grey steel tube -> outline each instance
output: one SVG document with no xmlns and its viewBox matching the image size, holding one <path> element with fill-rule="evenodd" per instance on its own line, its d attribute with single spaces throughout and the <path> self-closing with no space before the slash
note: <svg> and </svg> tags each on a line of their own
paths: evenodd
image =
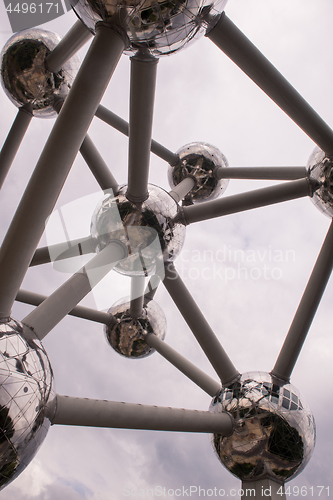
<svg viewBox="0 0 333 500">
<path fill-rule="evenodd" d="M 129 135 L 129 124 L 125 120 L 121 118 L 117 115 L 103 106 L 99 105 L 95 114 L 95 116 L 119 131 L 123 134 L 127 136 Z M 178 155 L 169 150 L 154 140 L 151 140 L 151 152 L 167 162 L 171 165 L 175 165 L 178 160 Z"/>
<path fill-rule="evenodd" d="M 203 350 L 220 379 L 223 385 L 229 385 L 241 376 L 234 366 L 221 345 L 218 339 L 214 333 L 188 290 L 178 274 L 172 263 L 167 263 L 165 270 L 165 278 L 163 282 L 168 292 Z"/>
<path fill-rule="evenodd" d="M 230 167 L 226 168 L 220 167 L 213 172 L 217 179 L 227 178 L 225 179 L 248 179 L 271 180 L 294 180 L 307 177 L 309 173 L 305 167 Z"/>
<path fill-rule="evenodd" d="M 46 65 L 48 70 L 54 73 L 58 73 L 66 62 L 83 46 L 90 40 L 93 35 L 89 29 L 79 20 L 78 20 L 67 33 L 51 53 L 46 57 Z"/>
<path fill-rule="evenodd" d="M 79 398 L 57 395 L 55 403 L 55 414 L 51 420 L 51 424 L 116 428 L 168 431 L 216 433 L 227 435 L 232 433 L 234 426 L 234 421 L 231 415 L 227 413 L 211 413 L 207 411 L 192 410 L 136 404 Z M 54 410 L 52 406 L 48 411 L 52 414 Z"/>
<path fill-rule="evenodd" d="M 170 191 L 169 194 L 177 203 L 182 200 L 195 185 L 196 183 L 194 178 L 190 176 L 184 178 L 181 182 Z"/>
<path fill-rule="evenodd" d="M 333 221 L 331 224 L 314 267 L 287 335 L 271 374 L 288 382 L 299 355 L 320 302 L 333 268 Z"/>
<path fill-rule="evenodd" d="M 130 306 L 130 314 L 132 318 L 137 318 L 141 316 L 144 302 L 145 281 L 145 277 L 139 276 L 132 276 L 131 279 L 131 283 Z"/>
<path fill-rule="evenodd" d="M 53 293 L 35 309 L 21 321 L 33 331 L 41 341 L 84 297 L 85 297 L 102 278 L 108 274 L 117 263 L 119 261 L 126 257 L 126 250 L 124 245 L 117 241 L 112 242 L 99 253 L 89 261 L 87 265 L 82 268 L 70 278 Z"/>
<path fill-rule="evenodd" d="M 0 300 L 0 318 L 6 318 L 10 316 L 11 308 L 45 227 L 45 221 L 52 211 L 78 151 L 87 132 L 88 128 L 125 46 L 125 40 L 118 31 L 98 24 L 96 35 L 84 60 L 67 98 L 56 121 L 9 228 L 0 250 L 0 273 L 1 277 Z"/>
<path fill-rule="evenodd" d="M 114 194 L 117 194 L 119 189 L 119 185 L 109 169 L 101 155 L 95 146 L 89 135 L 87 134 L 80 148 L 80 152 L 102 190 L 112 189 Z"/>
<path fill-rule="evenodd" d="M 31 267 L 51 262 L 56 260 L 60 260 L 78 256 L 91 253 L 95 253 L 96 245 L 93 240 L 90 236 L 85 238 L 84 238 L 49 246 L 37 248 L 31 261 L 30 266 Z M 54 256 L 58 256 L 55 259 Z"/>
<path fill-rule="evenodd" d="M 246 74 L 292 119 L 327 155 L 333 155 L 333 132 L 323 119 L 319 116 L 307 102 L 255 46 L 234 24 L 223 12 L 218 22 L 213 28 L 209 29 L 206 35 L 212 41 Z"/>
<path fill-rule="evenodd" d="M 155 91 L 157 66 L 158 60 L 144 51 L 139 50 L 136 55 L 131 58 L 130 110 L 129 133 L 128 177 L 128 184 L 126 196 L 130 201 L 139 203 L 144 201 L 148 196 L 148 180 L 152 131 Z"/>
<path fill-rule="evenodd" d="M 192 381 L 212 397 L 214 397 L 221 388 L 221 385 L 213 379 L 175 350 L 155 335 L 150 332 L 145 339 L 147 344 L 152 347 L 167 360 Z"/>
<path fill-rule="evenodd" d="M 19 108 L 16 117 L 0 152 L 0 190 L 8 173 L 19 148 L 33 116 L 29 106 L 26 106 Z"/>
<path fill-rule="evenodd" d="M 312 196 L 314 190 L 320 186 L 306 178 L 285 183 L 274 186 L 263 188 L 215 200 L 206 202 L 200 204 L 183 207 L 183 212 L 184 222 L 187 224 L 248 210 L 261 207 L 283 202 L 307 196 Z"/>
<path fill-rule="evenodd" d="M 115 320 L 111 314 L 86 307 L 82 306 L 76 306 L 68 312 L 68 315 L 74 316 L 80 318 L 108 325 L 112 324 Z M 26 290 L 20 289 L 17 295 L 15 300 L 19 302 L 31 305 L 37 306 L 39 305 L 48 298 L 47 296 Z"/>
</svg>

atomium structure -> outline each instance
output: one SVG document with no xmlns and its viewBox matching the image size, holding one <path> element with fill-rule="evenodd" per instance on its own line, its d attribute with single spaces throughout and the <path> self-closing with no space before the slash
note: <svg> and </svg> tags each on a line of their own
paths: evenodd
<svg viewBox="0 0 333 500">
<path fill-rule="evenodd" d="M 130 2 L 80 0 L 71 6 L 79 19 L 63 39 L 44 30 L 32 29 L 13 35 L 4 46 L 1 56 L 1 81 L 4 91 L 18 109 L 16 118 L 0 153 L 0 186 L 4 183 L 32 118 L 56 117 L 50 134 L 7 231 L 0 250 L 0 489 L 4 488 L 25 469 L 42 443 L 50 425 L 58 425 L 210 433 L 215 453 L 225 468 L 242 481 L 242 488 L 253 487 L 260 499 L 263 485 L 269 486 L 271 498 L 282 497 L 284 484 L 298 475 L 308 463 L 314 450 L 316 435 L 314 416 L 299 390 L 290 383 L 290 378 L 330 276 L 333 263 L 333 228 L 331 224 L 277 359 L 269 374 L 262 371 L 240 373 L 234 365 L 177 271 L 177 262 L 186 238 L 186 227 L 198 222 L 309 196 L 316 207 L 328 217 L 333 217 L 333 131 L 228 17 L 224 11 L 227 1 L 210 2 L 189 0 Z M 204 141 L 187 143 L 174 153 L 151 138 L 158 59 L 177 52 L 204 34 L 274 101 L 317 144 L 305 167 L 230 167 L 226 157 L 218 148 Z M 144 359 L 156 351 L 212 398 L 207 412 L 59 395 L 54 388 L 51 353 L 47 354 L 41 342 L 68 314 L 104 324 L 106 347 L 121 355 L 123 363 L 146 363 Z M 39 243 L 79 150 L 103 192 L 90 215 L 90 235 L 83 234 L 81 238 L 43 247 Z M 166 289 L 216 373 L 218 381 L 209 376 L 168 344 L 167 320 L 154 295 L 162 285 Z M 95 116 L 128 137 L 128 175 L 120 186 L 89 136 L 88 129 Z M 53 262 L 55 269 L 62 263 L 86 255 L 93 255 L 48 297 L 20 288 L 29 268 Z M 129 123 L 100 104 L 122 54 L 131 59 Z M 130 281 L 130 296 L 110 304 L 106 312 L 78 305 L 112 270 Z M 168 164 L 169 191 L 148 182 L 151 151 Z M 272 186 L 228 196 L 229 179 L 255 179 L 283 181 Z M 11 316 L 15 300 L 36 306 L 27 316 L 19 319 Z M 76 52 L 91 39 L 91 45 L 80 68 Z"/>
</svg>

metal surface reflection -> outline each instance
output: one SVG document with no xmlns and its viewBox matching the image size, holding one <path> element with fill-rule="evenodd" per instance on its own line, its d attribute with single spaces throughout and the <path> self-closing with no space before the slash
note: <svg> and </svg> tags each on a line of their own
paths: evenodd
<svg viewBox="0 0 333 500">
<path fill-rule="evenodd" d="M 309 173 L 311 179 L 318 181 L 321 185 L 319 189 L 315 191 L 313 196 L 311 199 L 317 208 L 329 217 L 333 217 L 333 161 L 332 157 L 329 157 L 317 146 L 312 153 L 308 161 L 307 166 Z"/>
<path fill-rule="evenodd" d="M 225 156 L 215 147 L 209 144 L 201 142 L 187 144 L 176 152 L 179 157 L 178 163 L 173 167 L 170 166 L 168 170 L 168 178 L 170 186 L 173 188 L 189 175 L 193 176 L 196 181 L 196 185 L 185 197 L 183 204 L 187 205 L 215 199 L 225 191 L 229 181 L 228 179 L 217 179 L 213 173 L 218 167 L 228 167 L 228 162 Z"/>
<path fill-rule="evenodd" d="M 108 342 L 115 351 L 124 356 L 130 358 L 142 358 L 147 356 L 156 351 L 145 342 L 145 335 L 152 333 L 162 340 L 164 339 L 166 330 L 166 319 L 162 309 L 153 299 L 144 303 L 141 315 L 137 318 L 132 318 L 130 314 L 130 301 L 124 302 L 123 299 L 112 306 L 109 312 L 116 318 L 116 323 L 110 326 L 105 326 L 105 333 Z"/>
<path fill-rule="evenodd" d="M 19 475 L 31 461 L 43 441 L 50 426 L 50 422 L 46 415 L 46 403 L 54 397 L 53 386 L 53 373 L 47 355 L 40 342 L 32 338 L 31 331 L 12 319 L 8 322 L 0 324 L 0 490 Z"/>
<path fill-rule="evenodd" d="M 97 241 L 97 252 L 106 246 L 111 240 L 118 239 L 127 245 L 129 257 L 118 263 L 114 269 L 120 273 L 131 276 L 156 274 L 160 276 L 164 274 L 164 261 L 171 261 L 175 259 L 182 248 L 185 236 L 185 227 L 179 222 L 175 220 L 180 208 L 173 198 L 163 189 L 153 185 L 148 185 L 149 197 L 142 204 L 134 204 L 125 197 L 126 186 L 121 188 L 118 195 L 114 197 L 113 194 L 107 194 L 98 205 L 92 217 L 91 234 Z"/>
<path fill-rule="evenodd" d="M 232 435 L 227 438 L 217 434 L 213 436 L 213 445 L 219 458 L 225 467 L 236 476 L 245 481 L 255 480 L 269 477 L 278 481 L 287 481 L 294 477 L 301 472 L 310 459 L 315 443 L 315 426 L 313 416 L 309 408 L 297 390 L 290 384 L 280 384 L 267 373 L 255 372 L 244 374 L 239 381 L 229 387 L 223 388 L 211 403 L 210 411 L 214 412 L 229 411 L 235 419 L 236 427 Z"/>
<path fill-rule="evenodd" d="M 204 34 L 207 16 L 218 16 L 223 10 L 228 0 L 146 0 L 142 1 L 136 0 L 131 1 L 127 0 L 70 0 L 73 10 L 89 29 L 94 31 L 96 22 L 103 21 L 122 25 L 126 31 L 131 43 L 129 51 L 134 51 L 139 47 L 147 47 L 153 55 L 158 56 L 172 53 L 179 50 L 192 40 Z"/>
<path fill-rule="evenodd" d="M 66 63 L 60 71 L 56 73 L 49 71 L 46 67 L 45 61 L 49 53 L 54 49 L 61 39 L 59 35 L 45 30 L 33 28 L 16 33 L 10 38 L 2 50 L 1 59 L 1 83 L 9 99 L 18 107 L 29 104 L 32 106 L 32 112 L 35 116 L 44 117 L 56 116 L 53 106 L 55 97 L 63 99 L 67 96 L 80 62 L 76 56 Z"/>
</svg>

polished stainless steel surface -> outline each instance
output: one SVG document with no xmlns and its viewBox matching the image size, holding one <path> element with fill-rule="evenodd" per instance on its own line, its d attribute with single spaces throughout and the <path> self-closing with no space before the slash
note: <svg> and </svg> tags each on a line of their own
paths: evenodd
<svg viewBox="0 0 333 500">
<path fill-rule="evenodd" d="M 94 31 L 96 23 L 100 21 L 116 24 L 121 24 L 125 29 L 131 43 L 128 52 L 135 51 L 139 46 L 148 47 L 152 54 L 158 56 L 172 53 L 182 48 L 192 40 L 203 34 L 207 25 L 207 19 L 217 16 L 222 12 L 228 0 L 218 0 L 210 2 L 206 0 L 123 0 L 119 1 L 113 0 L 71 0 L 70 2 L 75 12 L 88 28 Z"/>
<path fill-rule="evenodd" d="M 54 98 L 66 98 L 79 65 L 79 60 L 77 56 L 73 56 L 69 61 L 64 64 L 62 69 L 55 73 L 48 70 L 45 63 L 47 57 L 62 38 L 55 33 L 40 29 L 34 28 L 16 33 L 8 40 L 1 53 L 1 83 L 9 99 L 18 107 L 31 103 L 33 115 L 41 117 L 51 117 L 57 114 L 53 108 Z"/>
<path fill-rule="evenodd" d="M 177 257 L 183 245 L 185 234 L 185 227 L 175 219 L 179 212 L 179 206 L 171 196 L 161 188 L 153 185 L 148 185 L 149 197 L 143 203 L 135 204 L 129 201 L 125 195 L 127 186 L 121 188 L 118 195 L 114 197 L 112 193 L 106 194 L 96 208 L 92 218 L 91 229 L 91 235 L 97 242 L 96 251 L 101 251 L 111 240 L 118 239 L 127 245 L 129 257 L 118 263 L 114 269 L 120 273 L 131 276 L 157 274 L 164 277 L 164 261 L 172 261 Z"/>
<path fill-rule="evenodd" d="M 228 411 L 235 419 L 235 429 L 231 436 L 225 437 L 214 433 L 212 443 L 219 458 L 225 467 L 232 473 L 244 481 L 255 480 L 268 477 L 282 482 L 290 480 L 301 472 L 310 459 L 315 443 L 315 425 L 313 416 L 309 408 L 296 388 L 290 384 L 284 384 L 276 379 L 272 378 L 270 374 L 262 372 L 252 372 L 243 374 L 240 380 L 228 387 L 223 388 L 213 400 L 210 407 L 210 411 L 217 412 Z"/>
<path fill-rule="evenodd" d="M 209 144 L 202 142 L 194 142 L 186 145 L 179 149 L 176 154 L 180 158 L 175 166 L 170 166 L 168 170 L 168 178 L 170 186 L 173 188 L 189 175 L 195 178 L 196 184 L 192 189 L 185 197 L 183 204 L 187 205 L 215 199 L 221 195 L 225 190 L 229 181 L 228 179 L 218 179 L 215 173 L 218 168 L 228 166 L 228 162 L 225 156 L 215 147 Z"/>
<path fill-rule="evenodd" d="M 143 358 L 156 351 L 146 343 L 145 338 L 147 334 L 153 334 L 163 341 L 166 330 L 166 319 L 163 311 L 159 305 L 153 300 L 148 301 L 144 304 L 141 315 L 132 319 L 130 312 L 130 302 L 122 300 L 113 305 L 109 311 L 117 321 L 105 327 L 105 332 L 107 341 L 115 351 L 124 356 L 130 358 Z"/>
<path fill-rule="evenodd" d="M 0 323 L 0 383 L 1 387 L 0 402 L 0 490 L 21 473 L 30 462 L 45 438 L 51 422 L 46 414 L 46 403 L 54 398 L 52 369 L 45 351 L 40 341 L 34 338 L 31 331 L 11 318 L 8 322 Z"/>
<path fill-rule="evenodd" d="M 331 156 L 327 156 L 319 147 L 315 147 L 308 161 L 307 165 L 310 177 L 310 178 L 319 182 L 321 186 L 314 194 L 312 200 L 316 207 L 326 215 L 329 217 L 333 217 L 333 159 Z"/>
</svg>

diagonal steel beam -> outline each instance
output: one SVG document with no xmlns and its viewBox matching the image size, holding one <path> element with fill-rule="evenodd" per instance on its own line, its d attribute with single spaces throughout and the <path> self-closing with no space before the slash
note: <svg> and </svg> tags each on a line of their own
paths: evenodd
<svg viewBox="0 0 333 500">
<path fill-rule="evenodd" d="M 235 25 L 223 12 L 217 24 L 207 31 L 206 36 L 211 40 L 246 74 L 292 119 L 327 155 L 333 155 L 333 131 L 326 123 L 313 109 L 307 102 L 257 48 Z"/>
<path fill-rule="evenodd" d="M 127 251 L 124 245 L 115 240 L 113 241 L 98 254 L 91 259 L 88 263 L 70 278 L 22 320 L 22 323 L 29 327 L 41 341 L 84 297 L 85 297 L 103 277 L 107 275 L 119 261 L 127 256 Z"/>
<path fill-rule="evenodd" d="M 165 342 L 152 333 L 146 335 L 145 342 L 152 347 L 162 356 L 186 376 L 211 396 L 214 397 L 221 388 L 221 385 L 188 360 Z"/>
<path fill-rule="evenodd" d="M 96 27 L 97 31 L 89 50 L 57 119 L 23 196 L 6 235 L 0 250 L 0 273 L 1 277 L 0 300 L 0 318 L 6 318 L 10 316 L 11 308 L 45 227 L 45 222 L 51 213 L 55 204 L 92 119 L 125 47 L 127 38 L 120 29 L 112 29 L 101 24 Z"/>
<path fill-rule="evenodd" d="M 283 345 L 271 374 L 283 380 L 289 381 L 293 369 L 295 365 L 320 302 L 333 268 L 333 221 L 331 224 L 319 254 L 297 310 Z"/>
<path fill-rule="evenodd" d="M 94 115 L 123 134 L 129 136 L 129 123 L 114 113 L 103 106 L 99 105 Z M 176 164 L 178 160 L 178 155 L 169 150 L 162 145 L 156 141 L 152 139 L 151 144 L 151 152 L 157 156 L 164 160 L 172 166 Z"/>
<path fill-rule="evenodd" d="M 13 162 L 19 148 L 33 116 L 30 105 L 26 105 L 18 109 L 16 117 L 0 152 L 0 190 L 2 186 Z"/>
<path fill-rule="evenodd" d="M 205 353 L 208 359 L 218 375 L 223 385 L 228 385 L 232 383 L 241 376 L 234 366 L 224 350 L 215 334 L 212 330 L 193 298 L 178 274 L 172 263 L 167 263 L 165 270 L 165 278 L 163 282 L 166 288 L 177 307 Z"/>
<path fill-rule="evenodd" d="M 68 316 L 69 315 L 103 324 L 108 325 L 112 324 L 116 321 L 113 316 L 109 313 L 82 306 L 76 306 L 68 312 Z M 15 300 L 19 302 L 35 306 L 38 306 L 48 298 L 47 296 L 26 290 L 20 289 L 17 295 Z"/>
<path fill-rule="evenodd" d="M 78 20 L 46 58 L 46 65 L 48 70 L 54 73 L 58 73 L 66 62 L 83 46 L 90 40 L 93 35 L 89 29 L 79 20 Z"/>
</svg>

